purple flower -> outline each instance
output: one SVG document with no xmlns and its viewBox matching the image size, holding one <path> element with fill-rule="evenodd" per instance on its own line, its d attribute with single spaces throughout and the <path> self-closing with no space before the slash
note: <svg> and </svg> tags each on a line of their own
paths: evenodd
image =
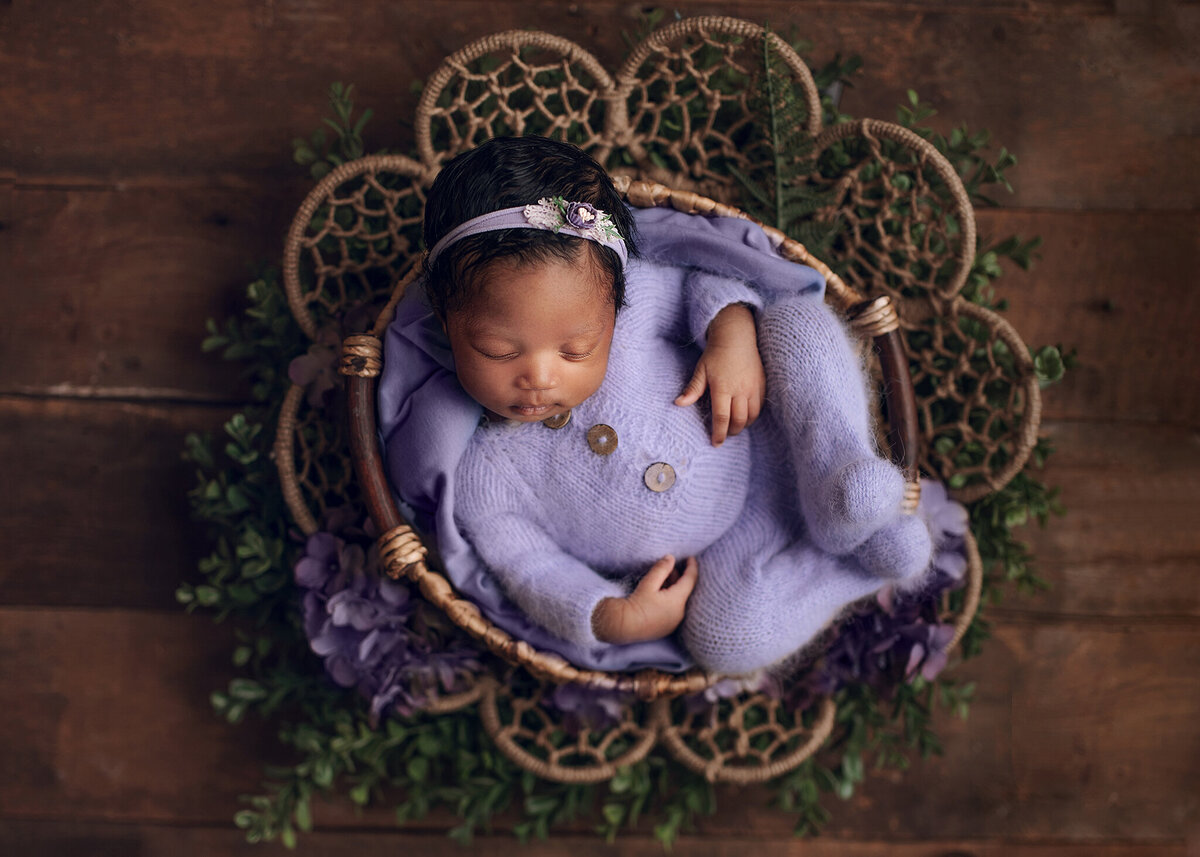
<svg viewBox="0 0 1200 857">
<path fill-rule="evenodd" d="M 379 575 L 378 548 L 372 544 L 365 551 L 361 544 L 322 531 L 309 537 L 295 568 L 296 582 L 305 590 L 302 604 L 303 624 L 313 652 L 321 657 L 332 680 L 341 686 L 354 687 L 371 702 L 372 717 L 376 719 L 390 709 L 407 714 L 424 706 L 444 692 L 456 692 L 479 668 L 479 651 L 460 634 L 443 635 L 441 625 L 423 620 L 407 585 Z M 336 524 L 341 533 L 367 539 L 372 526 L 356 527 L 357 515 L 349 515 L 345 509 L 335 509 L 326 515 L 327 523 Z"/>
<path fill-rule="evenodd" d="M 566 220 L 573 227 L 580 229 L 588 229 L 595 228 L 598 224 L 597 210 L 590 204 L 581 202 L 566 202 Z"/>
<path fill-rule="evenodd" d="M 341 589 L 345 578 L 362 574 L 365 559 L 361 546 L 347 543 L 329 533 L 317 532 L 307 539 L 304 554 L 293 569 L 297 583 L 309 589 L 324 589 L 329 587 L 332 592 Z"/>
<path fill-rule="evenodd" d="M 543 699 L 543 706 L 556 709 L 564 714 L 563 725 L 569 732 L 576 733 L 585 728 L 593 730 L 604 729 L 619 722 L 625 707 L 632 702 L 632 696 L 621 692 L 596 688 L 580 684 L 567 683 L 557 685 L 551 694 Z"/>
<path fill-rule="evenodd" d="M 372 599 L 363 597 L 349 588 L 334 594 L 328 601 L 326 607 L 333 624 L 337 626 L 349 626 L 358 631 L 369 632 L 387 623 L 392 612 L 387 604 L 381 604 Z"/>
<path fill-rule="evenodd" d="M 726 677 L 719 680 L 701 692 L 684 697 L 684 701 L 687 712 L 694 715 L 711 711 L 715 714 L 715 710 L 722 699 L 733 698 L 745 692 L 763 692 L 778 699 L 780 689 L 775 679 L 764 670 L 744 677 Z"/>
<path fill-rule="evenodd" d="M 953 626 L 939 622 L 940 598 L 947 589 L 960 585 L 966 565 L 965 542 L 968 521 L 965 509 L 949 499 L 942 484 L 924 480 L 919 514 L 928 522 L 935 544 L 933 566 L 937 571 L 919 591 L 903 592 L 890 585 L 883 587 L 872 600 L 858 606 L 852 614 L 831 631 L 829 645 L 822 647 L 823 656 L 788 689 L 787 702 L 795 710 L 803 709 L 819 698 L 852 684 L 866 684 L 886 700 L 892 696 L 899 685 L 920 675 L 931 681 L 947 664 L 949 644 L 954 634 Z"/>
<path fill-rule="evenodd" d="M 921 496 L 918 512 L 928 523 L 935 547 L 932 565 L 941 574 L 954 581 L 960 581 L 967 567 L 965 547 L 965 536 L 968 530 L 969 518 L 965 508 L 948 497 L 945 487 L 939 481 L 921 480 Z"/>
<path fill-rule="evenodd" d="M 925 625 L 914 633 L 916 637 L 913 643 L 905 670 L 906 679 L 914 679 L 919 667 L 921 676 L 929 681 L 935 679 L 948 662 L 948 648 L 956 630 L 952 624 Z"/>
<path fill-rule="evenodd" d="M 969 520 L 965 507 L 949 498 L 945 486 L 936 480 L 922 479 L 921 484 L 921 496 L 918 510 L 929 522 L 932 529 L 945 535 L 962 536 L 967 532 Z"/>
<path fill-rule="evenodd" d="M 317 341 L 310 345 L 306 353 L 295 358 L 289 363 L 288 376 L 293 383 L 307 388 L 306 400 L 311 407 L 324 407 L 329 397 L 329 393 L 338 385 L 339 377 L 337 370 L 340 353 L 340 345 L 337 335 L 331 331 L 324 331 L 318 337 Z"/>
<path fill-rule="evenodd" d="M 337 505 L 331 505 L 326 507 L 322 515 L 322 531 L 344 538 L 357 538 L 367 535 L 365 527 L 371 523 L 370 518 L 363 519 L 361 511 L 352 504 L 348 503 Z"/>
</svg>

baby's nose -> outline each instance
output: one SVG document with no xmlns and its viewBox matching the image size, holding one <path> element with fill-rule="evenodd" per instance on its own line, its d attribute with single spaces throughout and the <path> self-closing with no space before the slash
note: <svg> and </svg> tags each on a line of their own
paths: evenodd
<svg viewBox="0 0 1200 857">
<path fill-rule="evenodd" d="M 551 366 L 545 361 L 533 361 L 526 366 L 518 378 L 518 387 L 525 390 L 536 391 L 553 389 L 556 385 L 556 380 Z"/>
</svg>

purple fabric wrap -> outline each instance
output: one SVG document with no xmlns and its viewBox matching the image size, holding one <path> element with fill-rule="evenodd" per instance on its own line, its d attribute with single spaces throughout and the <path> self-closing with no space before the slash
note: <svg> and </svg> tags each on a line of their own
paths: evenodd
<svg viewBox="0 0 1200 857">
<path fill-rule="evenodd" d="M 561 640 L 527 619 L 503 594 L 455 525 L 454 471 L 481 417 L 482 409 L 461 388 L 454 373 L 452 355 L 440 323 L 432 314 L 419 281 L 410 287 L 384 337 L 385 364 L 378 391 L 379 422 L 388 478 L 415 527 L 434 540 L 444 568 L 458 592 L 474 601 L 495 624 L 537 648 L 557 652 L 580 667 L 616 671 L 652 668 L 679 672 L 693 664 L 673 638 L 625 646 L 605 645 L 585 649 Z M 781 258 L 768 236 L 756 224 L 741 219 L 696 217 L 665 208 L 634 210 L 641 255 L 650 260 L 703 270 L 749 282 L 764 294 L 798 294 L 822 301 L 825 282 L 815 270 Z"/>
</svg>

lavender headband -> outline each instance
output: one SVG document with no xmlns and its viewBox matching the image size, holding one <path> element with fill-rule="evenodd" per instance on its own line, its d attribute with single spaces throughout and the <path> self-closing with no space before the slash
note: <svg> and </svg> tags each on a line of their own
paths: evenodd
<svg viewBox="0 0 1200 857">
<path fill-rule="evenodd" d="M 427 264 L 432 265 L 437 256 L 462 238 L 485 232 L 518 228 L 529 228 L 564 233 L 595 242 L 615 251 L 620 258 L 622 265 L 626 264 L 628 255 L 625 243 L 609 214 L 583 202 L 569 202 L 558 196 L 540 199 L 537 204 L 513 207 L 490 212 L 462 223 L 443 236 L 428 253 Z"/>
</svg>

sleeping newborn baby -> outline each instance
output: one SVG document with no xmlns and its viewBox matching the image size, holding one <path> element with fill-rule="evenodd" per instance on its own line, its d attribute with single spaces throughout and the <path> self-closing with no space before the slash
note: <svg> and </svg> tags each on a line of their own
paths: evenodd
<svg viewBox="0 0 1200 857">
<path fill-rule="evenodd" d="M 711 671 L 740 675 L 776 664 L 804 646 L 847 606 L 892 581 L 916 582 L 930 563 L 931 541 L 924 521 L 901 513 L 904 476 L 874 450 L 864 372 L 841 323 L 822 301 L 822 283 L 813 270 L 791 264 L 787 288 L 717 271 L 737 264 L 669 264 L 637 254 L 634 220 L 670 241 L 677 212 L 630 213 L 602 169 L 579 149 L 543 138 L 497 139 L 458 156 L 441 171 L 427 199 L 424 307 L 445 334 L 460 402 L 451 410 L 481 415 L 437 485 L 444 530 L 463 537 L 498 589 L 527 619 L 564 644 L 560 651 L 599 653 L 678 636 L 691 660 Z M 389 468 L 401 497 L 413 502 L 409 466 L 416 455 L 397 442 L 420 406 L 389 392 L 386 368 L 379 402 Z M 421 424 L 436 432 L 436 415 L 422 413 Z M 394 363 L 392 332 L 385 367 Z"/>
</svg>

